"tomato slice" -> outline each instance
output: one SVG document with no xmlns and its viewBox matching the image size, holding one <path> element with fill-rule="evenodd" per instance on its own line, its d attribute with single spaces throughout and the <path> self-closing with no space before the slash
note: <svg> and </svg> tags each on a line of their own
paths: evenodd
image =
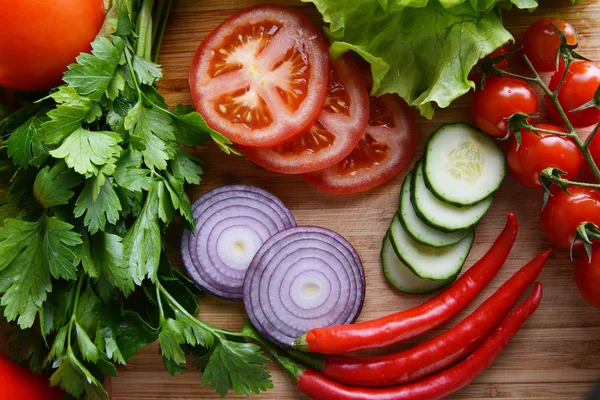
<svg viewBox="0 0 600 400">
<path fill-rule="evenodd" d="M 330 68 L 328 92 L 323 108 L 317 120 L 305 133 L 289 142 L 273 148 L 242 148 L 243 152 L 255 163 L 272 171 L 287 174 L 300 174 L 319 170 L 335 164 L 347 156 L 358 143 L 367 126 L 369 117 L 369 96 L 360 72 L 350 55 L 345 55 L 331 61 Z"/>
<path fill-rule="evenodd" d="M 370 97 L 370 112 L 369 123 L 358 144 L 349 155 L 337 164 L 322 170 L 302 175 L 303 179 L 313 186 L 326 192 L 338 194 L 350 194 L 369 190 L 384 183 L 396 175 L 408 164 L 416 146 L 417 131 L 415 118 L 412 109 L 400 98 L 396 95 L 387 94 L 382 97 Z"/>
<path fill-rule="evenodd" d="M 316 120 L 323 106 L 327 92 L 327 79 L 329 68 L 328 43 L 314 25 L 302 14 L 290 7 L 277 5 L 258 5 L 244 10 L 230 17 L 209 34 L 200 45 L 194 57 L 190 73 L 190 85 L 196 108 L 210 127 L 218 131 L 235 143 L 252 147 L 272 147 L 288 141 L 301 134 Z"/>
</svg>

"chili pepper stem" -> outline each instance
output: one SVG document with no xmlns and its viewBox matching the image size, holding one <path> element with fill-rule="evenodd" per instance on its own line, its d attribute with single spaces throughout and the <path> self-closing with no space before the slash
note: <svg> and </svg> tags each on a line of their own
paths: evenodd
<svg viewBox="0 0 600 400">
<path fill-rule="evenodd" d="M 297 350 L 305 352 L 309 352 L 309 345 L 306 339 L 306 334 L 304 334 L 293 341 L 293 348 Z"/>
</svg>

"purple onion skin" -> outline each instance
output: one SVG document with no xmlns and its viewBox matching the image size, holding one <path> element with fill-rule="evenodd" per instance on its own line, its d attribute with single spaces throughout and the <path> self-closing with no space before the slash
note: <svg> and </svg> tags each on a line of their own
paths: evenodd
<svg viewBox="0 0 600 400">
<path fill-rule="evenodd" d="M 358 317 L 364 303 L 365 291 L 365 283 L 364 272 L 360 259 L 354 248 L 342 237 L 336 233 L 323 228 L 315 227 L 296 227 L 278 233 L 265 242 L 254 258 L 247 271 L 244 281 L 244 302 L 247 314 L 255 327 L 267 338 L 277 344 L 284 347 L 291 347 L 294 339 L 305 332 L 289 326 L 295 321 L 293 314 L 279 295 L 277 304 L 272 304 L 270 295 L 277 290 L 286 292 L 287 286 L 273 290 L 268 286 L 272 281 L 261 282 L 268 277 L 264 272 L 269 271 L 268 278 L 273 280 L 278 267 L 288 267 L 286 273 L 308 257 L 300 257 L 299 253 L 310 247 L 300 247 L 302 242 L 307 243 L 320 242 L 321 251 L 325 252 L 328 247 L 333 249 L 327 258 L 347 263 L 346 267 L 337 271 L 337 276 L 342 277 L 346 276 L 353 279 L 349 287 L 343 288 L 338 299 L 334 299 L 334 310 L 338 309 L 338 301 L 345 301 L 342 305 L 345 311 L 338 316 L 336 320 L 327 325 L 320 325 L 320 327 L 353 323 Z M 296 258 L 300 258 L 289 266 L 285 262 L 294 259 L 293 253 L 298 253 Z M 308 266 L 305 272 L 309 274 L 317 270 Z M 297 318 L 298 324 L 305 324 L 306 318 Z M 324 302 L 314 309 L 318 309 L 329 301 L 329 296 Z M 279 260 L 276 266 L 269 265 L 275 260 Z M 288 287 L 293 287 L 294 280 Z M 263 287 L 268 287 L 264 294 Z M 344 260 L 339 259 L 341 253 Z M 285 274 L 281 281 L 285 282 Z M 352 293 L 352 285 L 356 293 Z"/>
</svg>

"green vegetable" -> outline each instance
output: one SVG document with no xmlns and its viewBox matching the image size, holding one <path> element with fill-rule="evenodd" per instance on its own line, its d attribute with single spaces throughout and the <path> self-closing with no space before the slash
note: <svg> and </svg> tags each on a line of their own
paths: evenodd
<svg viewBox="0 0 600 400">
<path fill-rule="evenodd" d="M 75 397 L 108 398 L 102 384 L 104 375 L 117 376 L 115 364 L 124 364 L 142 347 L 158 339 L 165 365 L 170 374 L 186 371 L 188 354 L 194 359 L 191 367 L 203 370 L 202 382 L 223 396 L 231 389 L 240 394 L 258 393 L 273 387 L 265 364 L 268 360 L 256 345 L 244 343 L 241 333 L 224 331 L 195 318 L 198 308 L 196 287 L 168 263 L 163 233 L 175 217 L 191 228 L 195 223 L 184 184 L 199 184 L 202 170 L 183 146 L 193 146 L 212 140 L 225 152 L 234 152 L 226 138 L 207 127 L 201 116 L 188 107 L 178 106 L 169 111 L 155 84 L 162 76 L 162 69 L 150 59 L 157 54 L 172 0 L 115 0 L 90 54 L 81 54 L 64 76 L 65 83 L 40 100 L 25 94 L 21 108 L 13 111 L 2 105 L 0 111 L 0 307 L 13 357 L 40 373 L 51 375 L 50 381 Z"/>
<path fill-rule="evenodd" d="M 443 108 L 475 86 L 468 78 L 468 74 L 477 61 L 513 38 L 503 26 L 499 9 L 511 7 L 512 3 L 519 8 L 533 9 L 537 6 L 536 0 L 485 0 L 481 1 L 451 0 L 302 0 L 314 3 L 322 15 L 325 22 L 330 24 L 325 30 L 332 42 L 330 51 L 334 58 L 352 49 L 370 63 L 373 80 L 372 94 L 397 93 L 412 106 L 417 107 L 425 117 L 432 118 L 434 114 L 433 102 Z"/>
</svg>

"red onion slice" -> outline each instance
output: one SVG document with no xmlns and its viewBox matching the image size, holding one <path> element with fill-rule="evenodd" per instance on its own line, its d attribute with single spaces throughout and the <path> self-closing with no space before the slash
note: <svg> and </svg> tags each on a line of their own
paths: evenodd
<svg viewBox="0 0 600 400">
<path fill-rule="evenodd" d="M 213 190 L 200 197 L 194 204 L 194 215 L 197 221 L 195 232 L 184 231 L 181 238 L 181 259 L 188 276 L 202 289 L 216 296 L 227 299 L 241 301 L 243 296 L 243 283 L 247 268 L 256 253 L 265 241 L 278 232 L 294 226 L 295 222 L 291 214 L 279 199 L 264 190 L 244 185 L 233 185 Z"/>
<path fill-rule="evenodd" d="M 248 269 L 244 280 L 243 297 L 246 311 L 253 324 L 262 334 L 280 346 L 291 347 L 294 340 L 310 329 L 354 322 L 362 309 L 365 292 L 365 284 L 363 267 L 356 251 L 347 240 L 336 233 L 323 228 L 313 227 L 295 227 L 278 233 L 265 242 L 254 258 Z"/>
</svg>

